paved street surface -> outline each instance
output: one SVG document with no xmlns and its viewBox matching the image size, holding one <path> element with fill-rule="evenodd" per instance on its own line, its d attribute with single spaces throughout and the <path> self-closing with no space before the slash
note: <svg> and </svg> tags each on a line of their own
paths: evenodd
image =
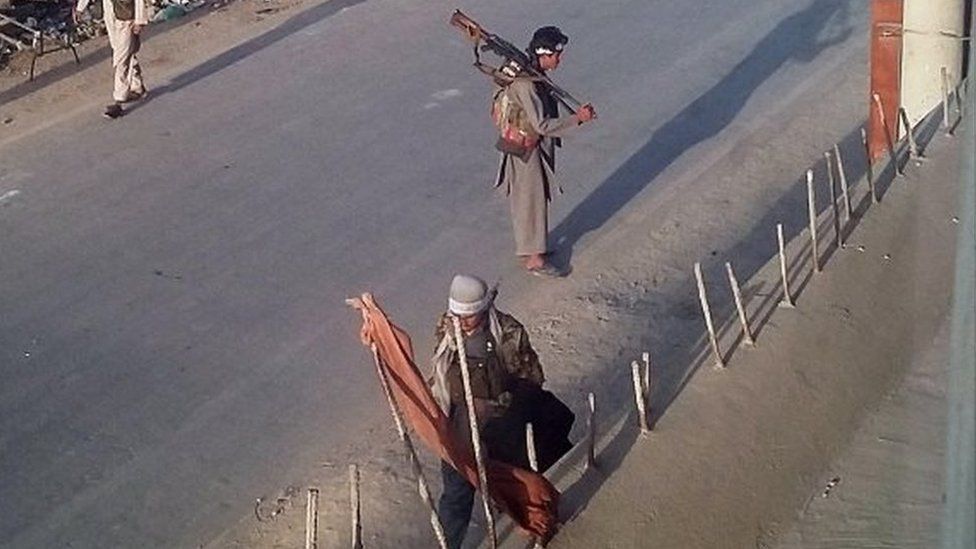
<svg viewBox="0 0 976 549">
<path fill-rule="evenodd" d="M 298 15 L 288 23 L 169 81 L 156 81 L 146 66 L 154 97 L 117 122 L 104 121 L 94 111 L 0 149 L 0 495 L 0 547 L 188 547 L 200 545 L 248 513 L 255 496 L 272 492 L 324 461 L 339 463 L 370 448 L 362 433 L 389 421 L 367 355 L 357 341 L 357 317 L 343 307 L 343 298 L 369 289 L 413 336 L 424 357 L 431 326 L 453 272 L 468 271 L 504 280 L 507 300 L 528 299 L 542 281 L 522 275 L 515 266 L 506 203 L 489 189 L 497 162 L 488 112 L 489 81 L 471 67 L 471 49 L 446 22 L 455 4 L 436 1 L 334 0 Z M 727 145 L 822 68 L 842 61 L 866 40 L 866 8 L 854 0 L 723 0 L 530 3 L 498 0 L 459 5 L 491 30 L 522 43 L 538 25 L 557 23 L 571 38 L 556 80 L 596 106 L 600 119 L 567 140 L 560 159 L 564 194 L 556 199 L 553 222 L 563 256 L 578 255 L 626 208 L 638 208 L 710 153 Z"/>
</svg>

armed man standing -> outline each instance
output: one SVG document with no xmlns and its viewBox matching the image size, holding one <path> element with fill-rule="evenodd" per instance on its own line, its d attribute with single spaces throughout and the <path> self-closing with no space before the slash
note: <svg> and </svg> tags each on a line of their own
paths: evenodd
<svg viewBox="0 0 976 549">
<path fill-rule="evenodd" d="M 104 22 L 112 51 L 112 63 L 114 71 L 113 88 L 113 103 L 107 106 L 103 115 L 111 119 L 119 118 L 124 114 L 123 103 L 144 98 L 147 93 L 137 55 L 141 45 L 141 32 L 148 23 L 146 0 L 102 0 Z M 76 23 L 79 16 L 88 6 L 91 0 L 78 0 L 73 15 Z"/>
<path fill-rule="evenodd" d="M 459 357 L 450 314 L 457 317 L 463 333 L 463 349 L 469 366 L 472 394 L 482 443 L 490 459 L 524 468 L 528 467 L 525 439 L 526 422 L 534 424 L 540 470 L 545 470 L 571 448 L 568 436 L 574 420 L 574 414 L 551 393 L 542 389 L 544 377 L 541 365 L 524 328 L 516 319 L 494 308 L 494 293 L 485 282 L 473 276 L 456 275 L 451 283 L 447 313 L 442 316 L 435 330 L 437 345 L 433 359 L 432 394 L 448 416 L 451 430 L 456 440 L 470 447 L 472 443 Z M 472 514 L 475 488 L 446 461 L 442 466 L 443 492 L 438 505 L 438 513 L 444 527 L 448 548 L 455 549 L 461 547 Z"/>
<path fill-rule="evenodd" d="M 495 187 L 503 187 L 509 197 L 517 254 L 522 260 L 526 269 L 532 274 L 548 277 L 560 277 L 566 274 L 548 261 L 548 204 L 552 197 L 553 175 L 555 168 L 555 149 L 561 145 L 560 138 L 578 126 L 595 118 L 595 109 L 589 104 L 584 104 L 573 114 L 560 115 L 559 103 L 548 80 L 518 74 L 511 83 L 496 91 L 493 109 L 496 122 L 501 132 L 498 148 L 503 151 Z M 568 37 L 556 26 L 546 26 L 535 31 L 528 48 L 529 58 L 535 69 L 544 73 L 554 70 L 559 66 Z"/>
</svg>

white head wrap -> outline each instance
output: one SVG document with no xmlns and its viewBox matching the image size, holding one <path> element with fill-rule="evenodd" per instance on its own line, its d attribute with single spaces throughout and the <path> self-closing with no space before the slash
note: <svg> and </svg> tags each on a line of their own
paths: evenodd
<svg viewBox="0 0 976 549">
<path fill-rule="evenodd" d="M 540 46 L 535 48 L 534 53 L 537 55 L 552 55 L 559 52 L 563 51 L 564 47 L 562 43 L 558 43 L 552 48 Z"/>
<path fill-rule="evenodd" d="M 496 342 L 502 342 L 502 334 L 498 314 L 493 305 L 494 299 L 497 292 L 496 288 L 489 289 L 485 281 L 472 276 L 456 275 L 452 281 L 448 303 L 450 313 L 457 316 L 467 316 L 487 311 L 488 324 L 489 330 Z M 432 394 L 444 412 L 449 413 L 451 404 L 446 374 L 455 353 L 460 343 L 454 340 L 455 335 L 453 329 L 447 329 L 438 345 L 431 360 L 432 371 L 430 377 Z"/>
<path fill-rule="evenodd" d="M 487 284 L 482 280 L 476 277 L 465 275 L 456 275 L 451 284 L 448 302 L 448 310 L 458 316 L 470 316 L 484 311 L 490 303 Z"/>
</svg>

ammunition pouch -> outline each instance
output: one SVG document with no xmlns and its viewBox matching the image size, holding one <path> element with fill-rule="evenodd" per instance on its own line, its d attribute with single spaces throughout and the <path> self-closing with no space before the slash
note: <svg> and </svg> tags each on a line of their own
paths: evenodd
<svg viewBox="0 0 976 549">
<path fill-rule="evenodd" d="M 499 132 L 499 137 L 495 145 L 496 149 L 504 153 L 513 155 L 526 162 L 534 149 L 538 146 L 540 137 L 527 122 L 523 107 L 508 96 L 507 88 L 501 88 L 495 94 L 492 104 L 491 114 L 495 125 Z"/>
<path fill-rule="evenodd" d="M 494 147 L 501 152 L 515 156 L 519 158 L 524 162 L 527 161 L 538 144 L 538 140 L 529 139 L 517 136 L 511 136 L 507 139 L 504 135 L 500 135 Z"/>
</svg>

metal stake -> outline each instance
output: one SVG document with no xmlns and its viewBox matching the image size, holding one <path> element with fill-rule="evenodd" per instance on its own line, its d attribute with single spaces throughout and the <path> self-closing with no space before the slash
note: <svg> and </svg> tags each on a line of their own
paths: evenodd
<svg viewBox="0 0 976 549">
<path fill-rule="evenodd" d="M 837 169 L 840 181 L 843 200 L 845 207 L 845 226 L 852 220 L 852 207 L 846 174 L 846 173 L 839 147 L 836 143 L 834 146 L 834 155 L 837 162 Z"/>
<path fill-rule="evenodd" d="M 317 524 L 318 510 L 319 490 L 315 488 L 310 488 L 307 493 L 307 497 L 305 539 L 305 549 L 316 549 L 317 545 Z"/>
<path fill-rule="evenodd" d="M 896 175 L 903 176 L 904 174 L 896 153 L 890 129 L 885 116 L 881 96 L 875 92 L 872 96 L 878 111 L 879 118 L 883 131 L 885 135 L 886 143 L 891 161 L 895 169 Z"/>
<path fill-rule="evenodd" d="M 755 341 L 751 330 L 744 305 L 742 299 L 739 284 L 733 270 L 732 266 L 730 262 L 725 263 L 730 285 L 732 290 L 740 321 L 742 325 L 743 332 L 746 342 L 750 345 L 755 345 Z"/>
<path fill-rule="evenodd" d="M 430 511 L 430 522 L 440 549 L 448 549 L 445 533 L 430 494 L 429 488 L 421 466 L 410 437 L 406 430 L 399 407 L 394 399 L 385 370 L 382 365 L 375 342 L 371 347 L 377 372 L 400 438 L 407 453 L 414 474 L 417 478 L 419 495 Z"/>
<path fill-rule="evenodd" d="M 644 369 L 643 372 L 643 379 L 644 385 L 643 387 L 646 401 L 650 401 L 650 384 L 651 380 L 650 365 L 650 357 L 649 352 L 642 352 L 642 360 Z M 648 402 L 648 410 L 650 413 L 651 409 Z"/>
<path fill-rule="evenodd" d="M 488 490 L 487 477 L 483 453 L 471 386 L 470 372 L 466 357 L 463 336 L 458 316 L 450 315 L 453 324 L 456 347 L 460 362 L 463 384 L 469 419 L 469 426 L 476 462 L 482 499 L 487 525 L 491 549 L 497 549 L 498 544 L 493 513 L 492 512 Z"/>
<path fill-rule="evenodd" d="M 530 422 L 526 424 L 526 443 L 527 455 L 530 467 L 532 471 L 538 472 L 538 465 L 536 449 L 534 437 L 534 431 L 533 424 Z"/>
<path fill-rule="evenodd" d="M 947 136 L 952 136 L 953 132 L 949 117 L 949 80 L 947 70 L 947 68 L 943 66 L 940 70 L 941 82 L 941 88 L 943 107 L 943 127 Z"/>
<path fill-rule="evenodd" d="M 899 109 L 899 117 L 901 122 L 905 129 L 909 145 L 910 156 L 915 159 L 916 166 L 921 166 L 923 162 L 924 157 L 919 148 L 915 139 L 913 129 L 908 118 L 906 110 L 903 107 Z"/>
<path fill-rule="evenodd" d="M 530 422 L 526 424 L 526 443 L 527 455 L 530 467 L 533 472 L 539 472 L 538 462 L 534 437 L 534 431 L 533 424 Z M 542 549 L 543 546 L 537 540 L 533 538 L 533 549 Z"/>
<path fill-rule="evenodd" d="M 633 383 L 639 423 L 641 435 L 647 436 L 650 432 L 648 426 L 646 409 L 644 397 L 644 389 L 641 377 L 639 364 L 636 360 L 631 363 Z"/>
<path fill-rule="evenodd" d="M 362 540 L 361 513 L 360 494 L 360 479 L 358 467 L 355 463 L 349 466 L 350 509 L 352 533 L 351 549 L 362 549 L 363 545 Z"/>
<path fill-rule="evenodd" d="M 866 169 L 867 183 L 874 203 L 880 203 L 880 198 L 875 188 L 873 173 L 873 167 L 868 140 L 865 128 L 861 127 L 861 136 L 866 156 Z"/>
<path fill-rule="evenodd" d="M 808 207 L 809 225 L 812 248 L 812 254 L 813 258 L 814 270 L 817 273 L 821 272 L 821 268 L 819 260 L 819 256 L 817 232 L 817 219 L 815 203 L 815 194 L 813 180 L 813 171 L 808 169 L 806 173 L 808 196 Z"/>
<path fill-rule="evenodd" d="M 835 185 L 836 182 L 834 177 L 831 157 L 829 152 L 825 152 L 824 154 L 828 176 L 829 190 L 831 204 L 832 218 L 834 229 L 834 235 L 835 245 L 839 248 L 843 247 L 843 240 L 840 222 Z"/>
<path fill-rule="evenodd" d="M 591 391 L 587 397 L 588 404 L 587 435 L 587 456 L 586 469 L 596 468 L 595 449 L 596 436 L 595 417 L 595 396 Z"/>
<path fill-rule="evenodd" d="M 700 262 L 695 262 L 694 267 L 695 275 L 698 287 L 699 297 L 710 341 L 716 360 L 715 368 L 724 368 L 725 364 L 722 357 L 715 331 L 702 275 Z"/>
<path fill-rule="evenodd" d="M 651 373 L 650 354 L 646 351 L 642 353 L 643 371 L 643 383 L 644 397 L 648 421 L 648 429 L 653 431 L 653 423 L 651 420 L 653 413 L 653 409 L 651 401 Z"/>
<path fill-rule="evenodd" d="M 789 308 L 794 308 L 795 304 L 789 289 L 787 273 L 787 263 L 785 251 L 783 231 L 783 227 L 781 223 L 777 223 L 777 233 L 779 248 L 779 253 L 784 294 L 784 298 L 780 304 Z"/>
</svg>

